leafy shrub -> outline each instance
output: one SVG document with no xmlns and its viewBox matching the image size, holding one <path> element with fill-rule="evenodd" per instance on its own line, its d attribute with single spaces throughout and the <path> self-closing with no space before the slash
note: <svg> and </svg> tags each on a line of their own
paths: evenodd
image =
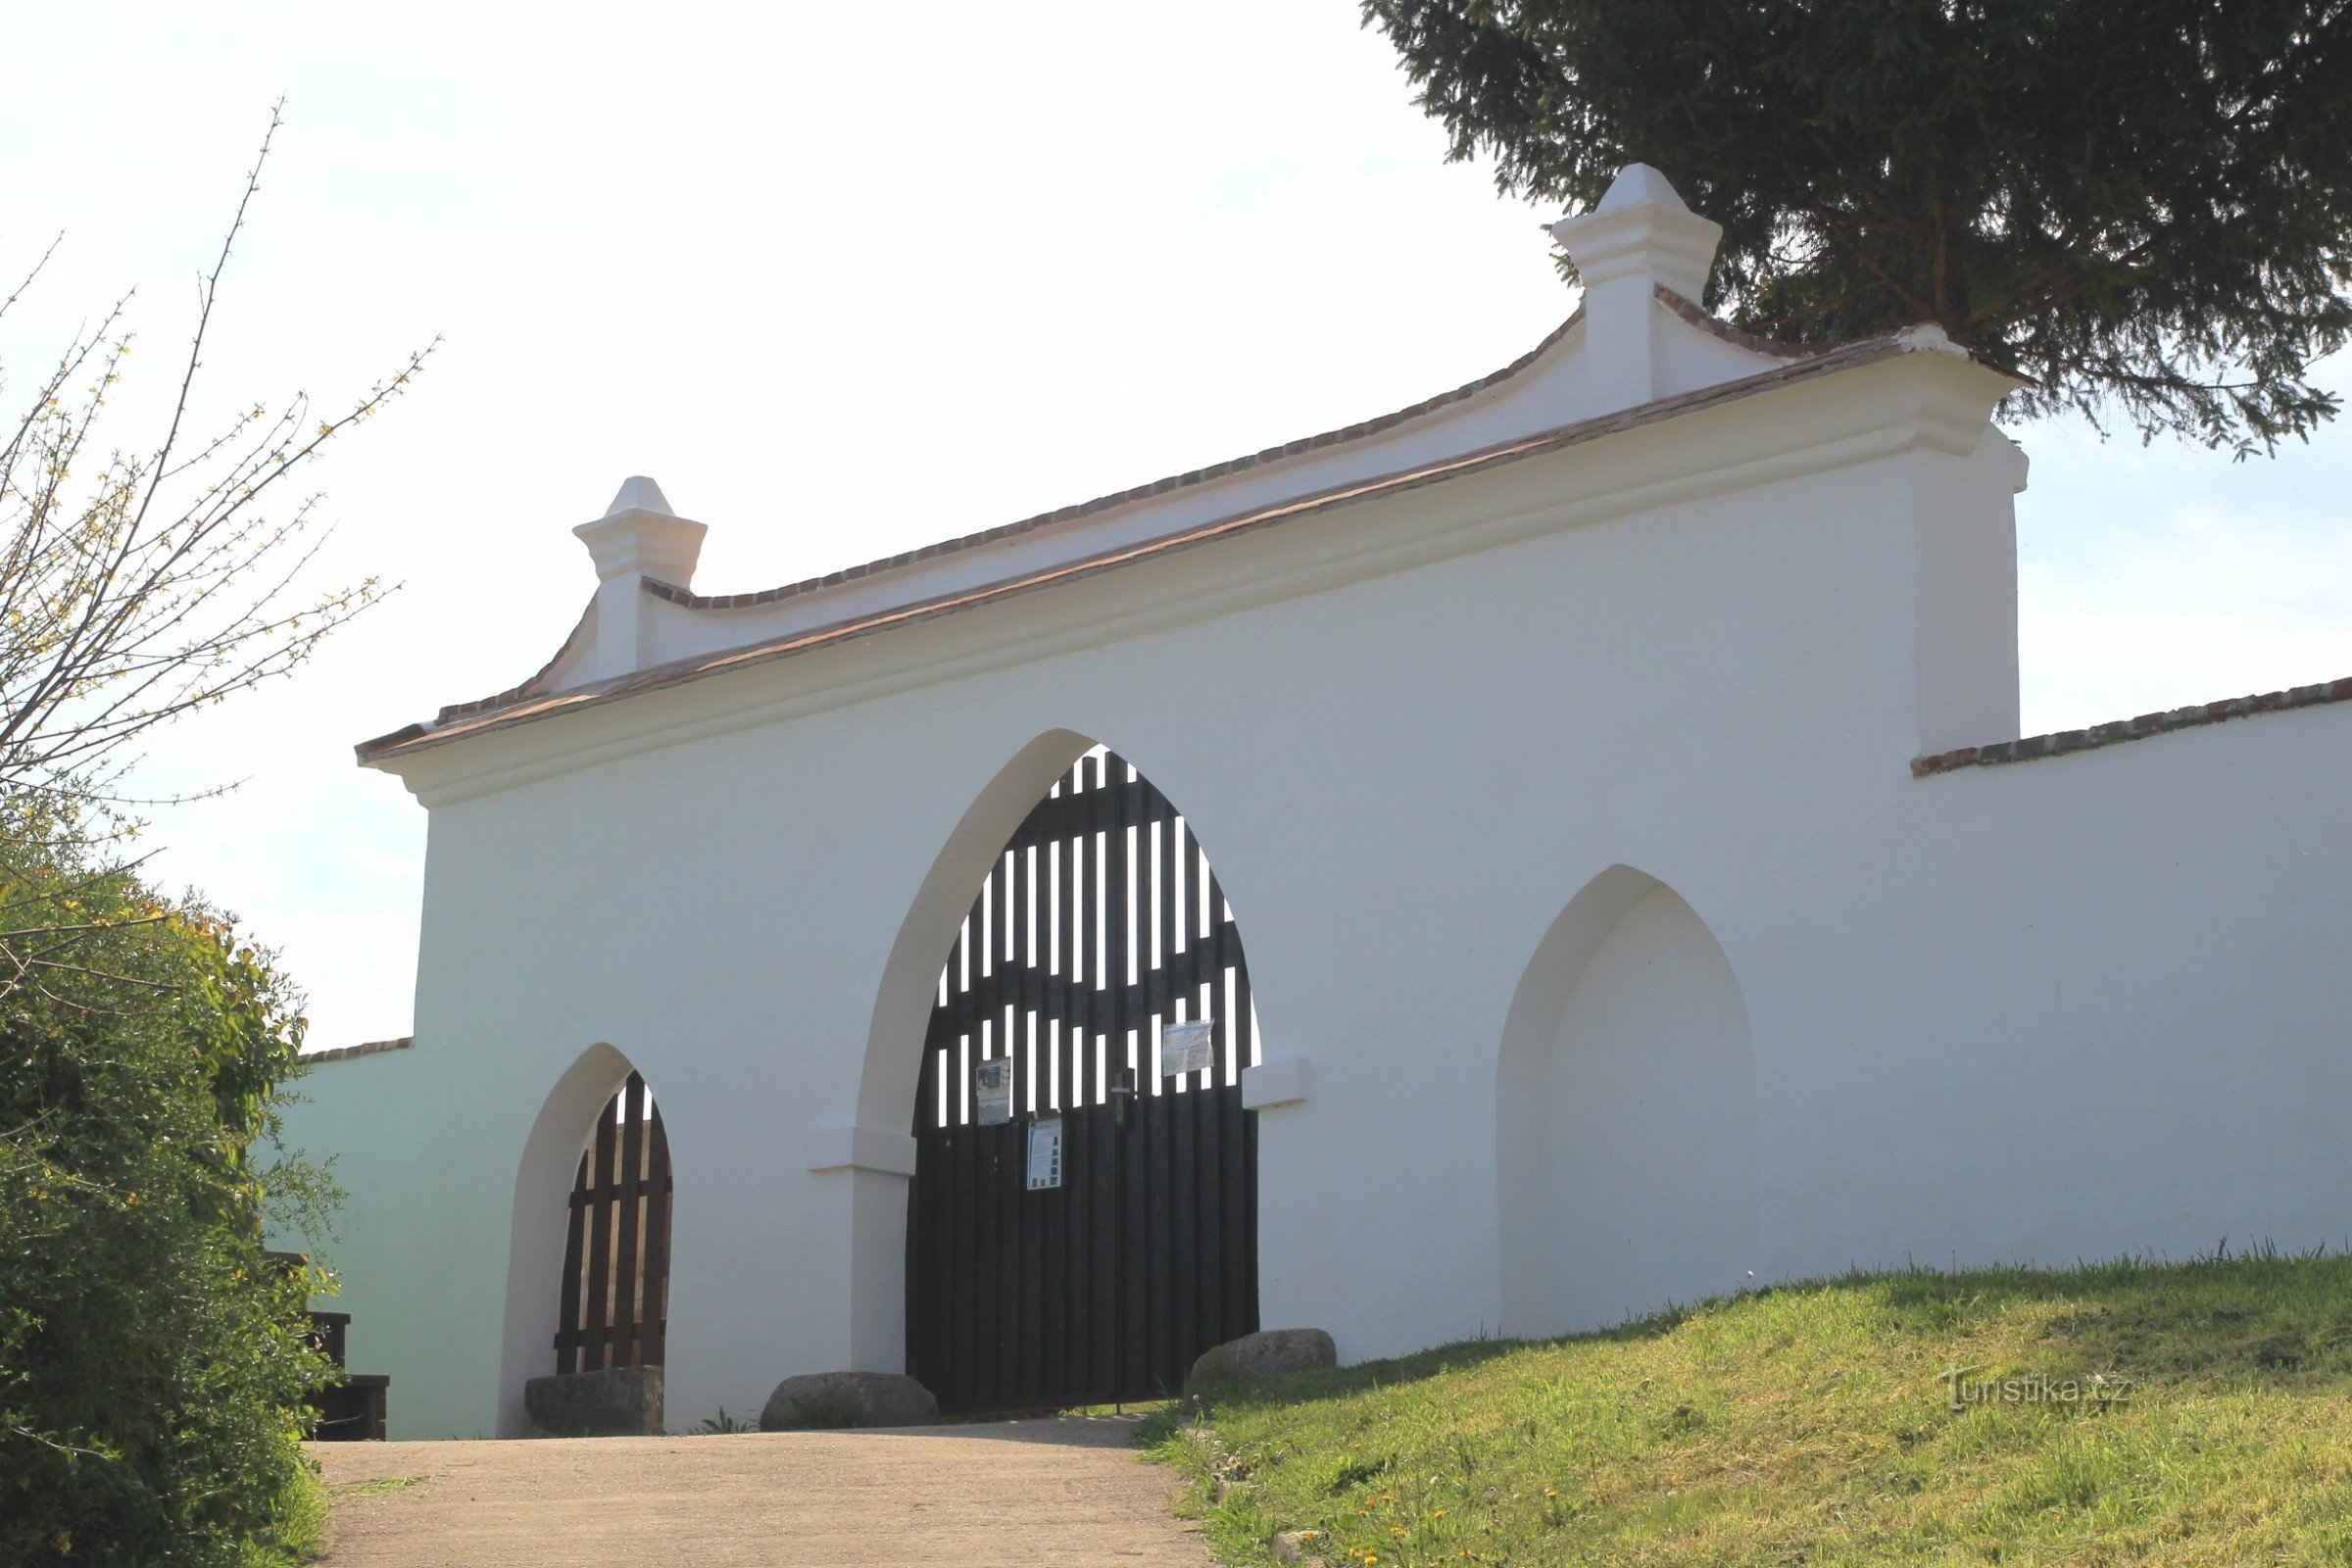
<svg viewBox="0 0 2352 1568">
<path fill-rule="evenodd" d="M 131 874 L 87 866 L 58 825 L 21 808 L 0 811 L 0 1560 L 12 1565 L 266 1563 L 292 1535 L 316 1530 L 317 1487 L 300 1448 L 309 1396 L 332 1371 L 306 1340 L 305 1294 L 325 1284 L 317 1269 L 272 1266 L 260 1240 L 266 1195 L 253 1154 L 274 1133 L 276 1094 L 295 1068 L 302 1026 L 288 983 L 221 918 L 195 902 L 165 902 Z M 288 1192 L 318 1197 L 319 1174 L 292 1160 L 282 1170 Z"/>
<path fill-rule="evenodd" d="M 738 1435 L 760 1431 L 758 1418 L 731 1416 L 722 1403 L 715 1417 L 705 1418 L 689 1431 L 689 1435 Z"/>
</svg>

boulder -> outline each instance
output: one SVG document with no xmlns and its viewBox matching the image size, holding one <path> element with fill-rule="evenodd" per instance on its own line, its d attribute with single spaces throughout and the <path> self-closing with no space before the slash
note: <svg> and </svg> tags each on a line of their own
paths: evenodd
<svg viewBox="0 0 2352 1568">
<path fill-rule="evenodd" d="M 525 1410 L 533 1436 L 583 1437 L 661 1435 L 663 1431 L 663 1367 L 638 1366 L 531 1378 L 525 1385 Z"/>
<path fill-rule="evenodd" d="M 1184 1386 L 1189 1395 L 1210 1385 L 1251 1381 L 1258 1379 L 1337 1368 L 1336 1343 L 1326 1331 L 1310 1328 L 1263 1330 L 1214 1347 L 1196 1359 Z"/>
<path fill-rule="evenodd" d="M 791 1376 L 778 1385 L 761 1410 L 760 1429 L 766 1432 L 833 1428 L 918 1426 L 939 1424 L 943 1418 L 933 1394 L 911 1376 L 856 1371 L 841 1371 Z"/>
</svg>

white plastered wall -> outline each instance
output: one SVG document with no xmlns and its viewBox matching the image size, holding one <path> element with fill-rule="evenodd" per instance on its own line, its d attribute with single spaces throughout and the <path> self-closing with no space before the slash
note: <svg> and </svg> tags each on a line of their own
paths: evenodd
<svg viewBox="0 0 2352 1568">
<path fill-rule="evenodd" d="M 1949 368 L 1923 356 L 1794 389 L 883 636 L 422 755 L 407 771 L 433 812 L 415 1050 L 321 1067 L 297 1136 L 343 1154 L 353 1365 L 393 1374 L 396 1436 L 506 1431 L 534 1348 L 507 1314 L 517 1173 L 550 1092 L 599 1044 L 642 1070 L 662 1106 L 677 1170 L 668 1393 L 672 1425 L 754 1406 L 789 1372 L 900 1364 L 903 1144 L 929 984 L 981 868 L 1056 767 L 1094 739 L 1133 759 L 1198 826 L 1243 924 L 1269 1055 L 1312 1062 L 1311 1095 L 1260 1114 L 1262 1318 L 1329 1327 L 1348 1359 L 1405 1350 L 1505 1324 L 1495 1076 L 1508 1016 L 1540 944 L 1573 895 L 1614 866 L 1640 867 L 1698 912 L 1740 984 L 1754 1055 L 1761 1278 L 1886 1262 L 2188 1251 L 2227 1234 L 2306 1246 L 2352 1230 L 2345 1132 L 2351 862 L 2330 791 L 2352 761 L 2352 710 L 2284 713 L 2027 765 L 1914 780 L 1906 763 L 1955 714 L 2015 715 L 2008 622 L 1936 624 L 1936 593 L 1997 601 L 2000 573 L 1937 566 L 1938 538 L 2001 539 L 2013 458 L 1997 437 L 1963 461 L 1946 438 L 1838 436 L 1833 405 L 1886 411 Z"/>
</svg>

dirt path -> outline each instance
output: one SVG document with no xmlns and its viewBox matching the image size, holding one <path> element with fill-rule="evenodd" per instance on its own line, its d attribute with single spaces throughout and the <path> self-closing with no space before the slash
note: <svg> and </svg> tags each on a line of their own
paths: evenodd
<svg viewBox="0 0 2352 1568">
<path fill-rule="evenodd" d="M 329 1445 L 315 1446 L 334 1500 L 326 1568 L 730 1568 L 954 1564 L 960 1568 L 1067 1568 L 1094 1563 L 1206 1566 L 1205 1550 L 1170 1511 L 1171 1475 L 1137 1459 L 1130 1420 L 1081 1418 L 880 1432 L 769 1434 L 719 1437 Z"/>
</svg>

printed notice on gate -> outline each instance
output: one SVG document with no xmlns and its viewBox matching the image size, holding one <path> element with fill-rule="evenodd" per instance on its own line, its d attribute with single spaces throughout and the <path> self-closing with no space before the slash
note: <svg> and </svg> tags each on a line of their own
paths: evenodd
<svg viewBox="0 0 2352 1568">
<path fill-rule="evenodd" d="M 1062 1127 L 1059 1118 L 1046 1118 L 1031 1122 L 1028 1133 L 1027 1189 L 1031 1191 L 1057 1188 L 1062 1184 L 1061 1158 L 1062 1143 Z"/>
<path fill-rule="evenodd" d="M 1011 1058 L 998 1057 L 976 1063 L 974 1067 L 974 1082 L 976 1102 L 975 1120 L 980 1126 L 1004 1124 L 1011 1119 Z"/>
<path fill-rule="evenodd" d="M 1214 1021 L 1208 1017 L 1188 1022 L 1163 1025 L 1160 1054 L 1162 1075 L 1170 1077 L 1209 1070 L 1212 1060 Z"/>
</svg>

